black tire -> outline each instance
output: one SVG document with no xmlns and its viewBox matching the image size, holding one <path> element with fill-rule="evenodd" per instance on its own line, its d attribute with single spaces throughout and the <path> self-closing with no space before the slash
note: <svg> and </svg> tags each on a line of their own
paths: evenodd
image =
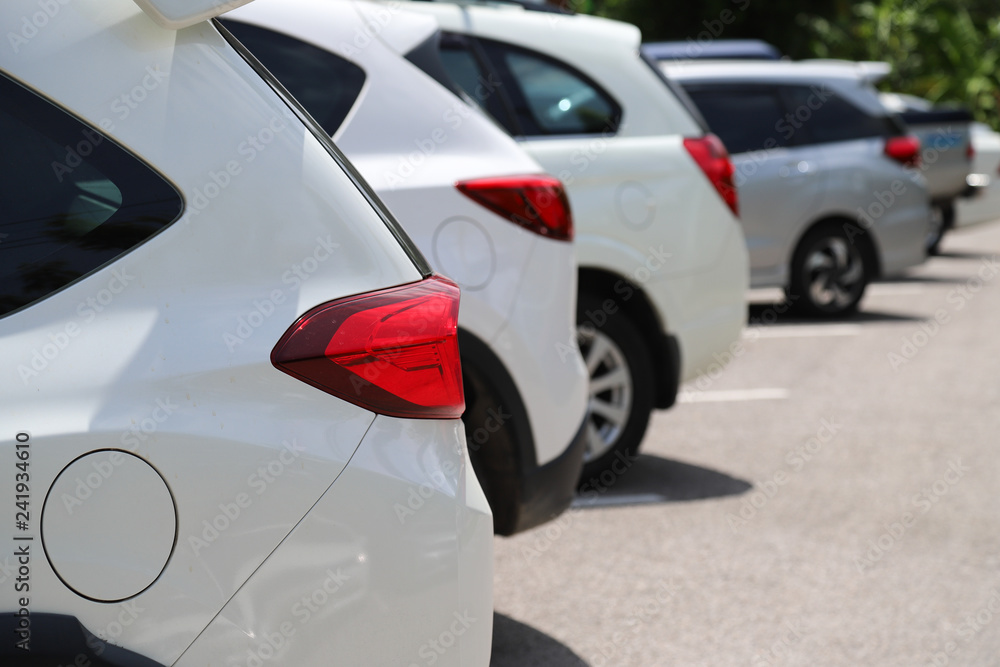
<svg viewBox="0 0 1000 667">
<path fill-rule="evenodd" d="M 605 300 L 581 293 L 578 305 L 578 340 L 590 374 L 590 410 L 587 427 L 587 442 L 581 484 L 607 470 L 620 455 L 631 456 L 637 452 L 646 431 L 654 402 L 654 384 L 652 356 L 646 343 L 636 326 L 622 309 L 609 314 L 604 308 Z"/>
<path fill-rule="evenodd" d="M 935 204 L 933 207 L 933 217 L 931 227 L 928 233 L 926 241 L 926 248 L 928 256 L 935 256 L 939 254 L 941 242 L 948 230 L 954 226 L 955 210 L 951 202 L 942 204 Z"/>
<path fill-rule="evenodd" d="M 868 241 L 862 236 L 867 233 L 849 223 L 842 225 L 830 224 L 812 230 L 801 239 L 793 255 L 790 282 L 786 291 L 791 308 L 796 312 L 803 315 L 829 317 L 841 316 L 855 312 L 872 275 L 872 268 L 862 244 Z M 852 232 L 849 236 L 845 227 Z"/>
</svg>

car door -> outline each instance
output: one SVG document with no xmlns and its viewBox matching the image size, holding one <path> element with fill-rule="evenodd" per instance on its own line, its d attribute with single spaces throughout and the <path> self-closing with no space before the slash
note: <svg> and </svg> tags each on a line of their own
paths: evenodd
<svg viewBox="0 0 1000 667">
<path fill-rule="evenodd" d="M 823 159 L 802 131 L 803 125 L 801 118 L 807 112 L 788 106 L 780 88 L 772 85 L 724 84 L 700 82 L 683 85 L 712 129 L 724 142 L 731 154 L 735 168 L 734 181 L 739 191 L 741 216 L 750 256 L 752 286 L 780 285 L 785 282 L 791 249 L 802 228 L 812 217 L 817 203 L 821 198 L 825 180 Z"/>
</svg>

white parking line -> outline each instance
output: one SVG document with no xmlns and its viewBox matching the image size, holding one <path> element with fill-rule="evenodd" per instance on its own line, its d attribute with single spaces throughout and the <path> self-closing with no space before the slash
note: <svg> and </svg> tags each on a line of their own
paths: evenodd
<svg viewBox="0 0 1000 667">
<path fill-rule="evenodd" d="M 703 391 L 682 390 L 677 397 L 679 403 L 731 402 L 761 400 L 777 400 L 789 398 L 789 390 L 779 388 L 760 388 L 758 389 Z"/>
<path fill-rule="evenodd" d="M 577 496 L 573 501 L 571 507 L 576 508 L 599 507 L 607 507 L 633 505 L 639 505 L 657 503 L 661 503 L 669 500 L 669 498 L 660 494 L 652 493 L 634 493 L 636 494 L 613 495 L 606 495 L 589 498 Z"/>
<path fill-rule="evenodd" d="M 758 327 L 752 332 L 744 330 L 743 338 L 786 338 L 856 336 L 862 334 L 862 326 L 853 324 L 842 324 L 838 325 L 782 325 L 770 327 Z"/>
<path fill-rule="evenodd" d="M 889 283 L 885 284 L 880 283 L 872 284 L 867 287 L 867 294 L 873 296 L 897 296 L 920 295 L 925 292 L 924 286 L 917 284 L 898 283 L 898 284 Z"/>
</svg>

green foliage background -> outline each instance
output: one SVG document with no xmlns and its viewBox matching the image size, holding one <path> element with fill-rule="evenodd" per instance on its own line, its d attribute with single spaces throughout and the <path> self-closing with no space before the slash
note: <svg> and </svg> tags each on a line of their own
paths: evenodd
<svg viewBox="0 0 1000 667">
<path fill-rule="evenodd" d="M 839 58 L 851 60 L 883 60 L 891 63 L 894 71 L 880 86 L 885 90 L 914 94 L 940 104 L 962 104 L 971 109 L 978 119 L 1000 130 L 1000 69 L 1000 0 L 814 0 L 808 4 L 793 0 L 707 0 L 696 3 L 667 3 L 662 0 L 566 0 L 574 10 L 625 20 L 642 28 L 644 41 L 665 40 L 694 41 L 717 38 L 757 38 L 770 42 L 792 58 Z"/>
</svg>

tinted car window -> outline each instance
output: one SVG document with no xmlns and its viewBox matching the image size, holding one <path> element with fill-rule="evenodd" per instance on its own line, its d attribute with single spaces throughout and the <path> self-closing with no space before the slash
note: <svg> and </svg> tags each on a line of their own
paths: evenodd
<svg viewBox="0 0 1000 667">
<path fill-rule="evenodd" d="M 785 111 L 781 98 L 776 90 L 768 88 L 752 89 L 732 89 L 693 85 L 684 87 L 713 132 L 720 137 L 730 153 L 737 154 L 755 150 L 762 150 L 789 145 L 794 135 L 791 127 L 784 128 Z"/>
<path fill-rule="evenodd" d="M 150 168 L 99 132 L 8 78 L 0 74 L 0 282 L 0 317 L 41 299 L 97 269 L 151 237 L 179 217 L 184 203 L 175 189 Z"/>
<path fill-rule="evenodd" d="M 224 19 L 223 24 L 283 85 L 317 121 L 330 136 L 334 135 L 343 122 L 363 88 L 366 76 L 360 67 L 332 53 L 294 38 L 268 29 Z"/>
<path fill-rule="evenodd" d="M 828 89 L 821 86 L 788 86 L 783 88 L 790 114 L 807 129 L 808 140 L 812 143 L 826 143 L 882 136 L 893 133 L 891 122 L 887 117 L 870 115 Z"/>
<path fill-rule="evenodd" d="M 489 71 L 474 51 L 473 41 L 461 35 L 444 33 L 441 40 L 440 55 L 442 64 L 453 82 L 476 103 L 489 114 L 511 135 L 523 134 L 513 118 L 509 103 L 501 90 L 502 82 L 496 73 Z"/>
<path fill-rule="evenodd" d="M 620 107 L 606 94 L 577 73 L 560 63 L 529 52 L 495 44 L 492 51 L 501 51 L 502 62 L 523 99 L 514 100 L 515 110 L 523 128 L 529 134 L 588 134 L 616 131 L 620 120 Z"/>
</svg>

